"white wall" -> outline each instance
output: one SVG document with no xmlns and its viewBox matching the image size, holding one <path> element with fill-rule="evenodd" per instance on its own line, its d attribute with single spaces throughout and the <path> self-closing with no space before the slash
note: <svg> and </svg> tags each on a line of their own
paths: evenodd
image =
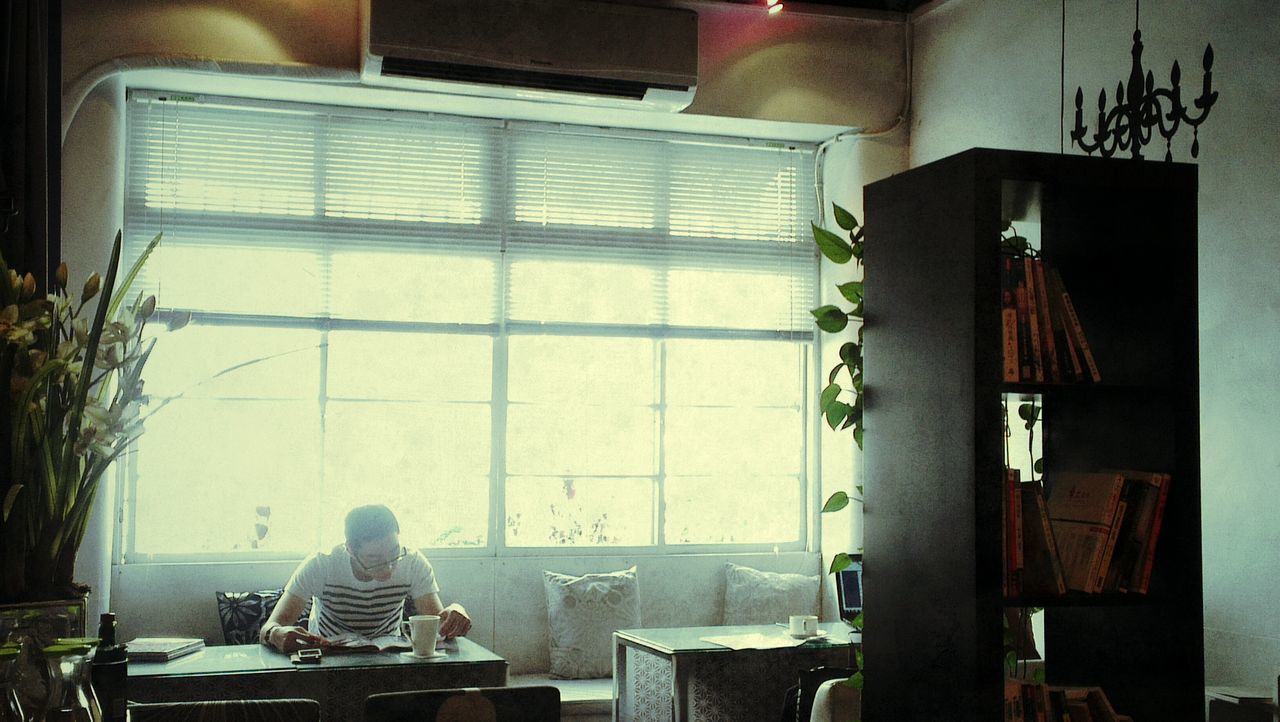
<svg viewBox="0 0 1280 722">
<path fill-rule="evenodd" d="M 279 68 L 351 71 L 359 67 L 357 0 L 194 0 L 177 4 L 165 0 L 68 0 L 64 5 L 64 104 L 70 124 L 64 146 L 64 252 L 74 276 L 105 265 L 111 237 L 122 222 L 123 69 L 165 65 L 184 58 L 251 67 L 260 74 Z M 894 127 L 907 85 L 904 57 L 905 27 L 901 22 L 793 14 L 768 18 L 756 8 L 683 0 L 700 11 L 700 84 L 690 117 L 700 124 L 696 132 L 714 132 L 723 120 L 774 121 L 876 129 Z M 130 615 L 148 620 L 136 632 L 156 632 L 169 620 L 208 629 L 203 603 L 215 589 L 250 589 L 281 584 L 292 565 L 193 565 L 186 568 L 116 568 L 112 588 L 111 559 L 113 494 L 104 492 L 77 566 L 77 577 L 95 587 L 90 613 L 114 608 L 128 629 Z M 860 213 L 862 184 L 902 168 L 905 160 L 905 135 L 900 131 L 864 141 L 846 139 L 832 146 L 825 174 L 828 199 Z M 853 490 L 850 435 L 822 429 L 819 436 L 826 472 L 818 481 L 822 500 L 835 490 Z M 832 552 L 850 551 L 861 544 L 851 514 L 825 516 L 821 543 L 828 563 Z M 494 559 L 475 561 L 474 572 L 493 578 Z M 833 614 L 833 596 L 828 593 L 826 614 Z M 83 105 L 78 95 L 93 87 Z M 203 586 L 187 589 L 197 579 Z M 195 88 L 199 92 L 230 92 Z"/>
<path fill-rule="evenodd" d="M 1272 689 L 1280 668 L 1280 628 L 1276 624 L 1276 599 L 1280 598 L 1280 529 L 1271 512 L 1280 506 L 1280 412 L 1280 204 L 1280 142 L 1275 115 L 1280 106 L 1280 5 L 1274 0 L 1165 0 L 1142 3 L 1143 64 L 1154 71 L 1157 86 L 1168 85 L 1170 64 L 1180 61 L 1185 99 L 1198 95 L 1202 75 L 1201 58 L 1207 41 L 1215 47 L 1213 81 L 1221 96 L 1200 133 L 1200 310 L 1201 426 L 1206 666 L 1206 684 L 1240 684 Z M 1059 148 L 1059 58 L 1062 5 L 1048 0 L 950 0 L 917 18 L 910 161 L 914 166 L 975 146 L 1057 152 Z M 1066 4 L 1066 128 L 1073 126 L 1075 87 L 1084 86 L 1086 121 L 1102 87 L 1112 96 L 1117 81 L 1128 79 L 1134 4 L 1109 0 L 1072 0 Z M 1190 131 L 1184 129 L 1174 141 L 1174 159 L 1189 161 Z M 1156 145 L 1147 156 L 1162 159 L 1164 147 Z M 1198 630 L 1170 630 L 1170 634 L 1197 634 Z"/>
</svg>

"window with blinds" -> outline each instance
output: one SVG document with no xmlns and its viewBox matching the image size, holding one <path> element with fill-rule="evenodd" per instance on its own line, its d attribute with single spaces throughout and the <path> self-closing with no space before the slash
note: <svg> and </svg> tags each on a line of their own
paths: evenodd
<svg viewBox="0 0 1280 722">
<path fill-rule="evenodd" d="M 168 314 L 191 312 L 190 326 L 161 334 L 147 368 L 148 427 L 126 464 L 126 561 L 298 553 L 341 539 L 341 517 L 358 503 L 386 502 L 398 513 L 406 542 L 422 547 L 485 550 L 556 547 L 682 551 L 709 546 L 800 548 L 805 537 L 812 335 L 818 264 L 807 226 L 815 215 L 813 147 L 805 145 L 134 91 L 128 97 L 125 231 L 127 263 L 159 232 L 164 238 L 137 281 Z"/>
</svg>

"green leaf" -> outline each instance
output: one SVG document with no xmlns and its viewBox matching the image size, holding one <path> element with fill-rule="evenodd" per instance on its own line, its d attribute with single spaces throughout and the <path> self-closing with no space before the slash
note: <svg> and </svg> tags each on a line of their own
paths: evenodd
<svg viewBox="0 0 1280 722">
<path fill-rule="evenodd" d="M 1032 677 L 1033 681 L 1038 684 L 1043 684 L 1046 678 L 1045 675 L 1045 669 L 1042 667 L 1038 667 L 1033 670 Z"/>
<path fill-rule="evenodd" d="M 862 672 L 859 671 L 850 677 L 849 681 L 850 685 L 857 689 L 862 690 L 864 682 Z"/>
<path fill-rule="evenodd" d="M 855 488 L 857 492 L 860 496 L 864 494 L 864 486 L 860 484 L 861 485 L 856 485 Z"/>
<path fill-rule="evenodd" d="M 841 401 L 835 401 L 829 405 L 823 410 L 828 424 L 830 428 L 835 429 L 854 411 L 853 407 Z"/>
<path fill-rule="evenodd" d="M 859 224 L 855 216 L 845 209 L 837 204 L 833 204 L 834 216 L 838 226 L 847 231 L 853 231 Z"/>
<path fill-rule="evenodd" d="M 859 419 L 854 414 L 850 414 L 840 426 L 840 430 L 846 429 L 858 423 Z"/>
<path fill-rule="evenodd" d="M 1041 459 L 1036 459 L 1033 465 L 1033 470 L 1035 473 L 1043 475 L 1043 458 L 1039 458 Z"/>
<path fill-rule="evenodd" d="M 852 620 L 852 625 L 856 628 L 860 630 L 864 629 L 864 623 L 863 612 L 859 612 L 857 616 Z M 858 663 L 861 668 L 861 663 L 860 659 Z M 859 656 L 861 653 L 859 651 Z"/>
<path fill-rule="evenodd" d="M 837 307 L 832 305 L 825 305 L 809 311 L 816 318 L 816 323 L 820 329 L 829 333 L 837 333 L 843 330 L 847 326 L 848 320 L 848 315 L 843 311 Z"/>
<path fill-rule="evenodd" d="M 853 432 L 855 442 L 859 450 L 863 450 L 863 435 L 864 429 L 860 424 Z"/>
<path fill-rule="evenodd" d="M 814 239 L 823 255 L 837 264 L 846 264 L 853 256 L 853 250 L 850 244 L 835 234 L 811 223 Z"/>
<path fill-rule="evenodd" d="M 863 377 L 860 371 L 852 374 L 851 378 L 853 391 L 859 396 L 861 396 L 863 391 Z"/>
<path fill-rule="evenodd" d="M 24 485 L 15 483 L 11 487 L 5 497 L 3 504 L 3 513 L 0 517 L 3 521 L 7 521 L 10 515 L 11 510 L 20 492 L 24 487 Z"/>
<path fill-rule="evenodd" d="M 842 552 L 836 554 L 833 558 L 830 566 L 829 573 L 834 574 L 852 566 L 853 562 L 849 554 Z"/>
<path fill-rule="evenodd" d="M 831 383 L 821 392 L 820 399 L 820 408 L 825 411 L 831 403 L 837 399 L 842 389 L 837 383 Z"/>
<path fill-rule="evenodd" d="M 840 491 L 834 492 L 824 505 L 822 509 L 822 513 L 828 513 L 841 510 L 848 506 L 850 499 L 846 492 Z"/>
<path fill-rule="evenodd" d="M 855 304 L 861 304 L 863 300 L 863 281 L 852 281 L 847 283 L 837 285 L 837 288 L 845 299 Z"/>
<path fill-rule="evenodd" d="M 1019 406 L 1018 412 L 1019 417 L 1026 421 L 1034 422 L 1035 419 L 1038 414 L 1035 403 L 1024 403 Z"/>
<path fill-rule="evenodd" d="M 844 363 L 852 365 L 856 364 L 861 357 L 861 347 L 856 342 L 846 342 L 839 348 L 839 356 Z"/>
<path fill-rule="evenodd" d="M 828 378 L 828 383 L 833 383 L 838 374 L 841 369 L 845 368 L 845 363 L 841 363 L 834 366 L 829 373 Z"/>
</svg>

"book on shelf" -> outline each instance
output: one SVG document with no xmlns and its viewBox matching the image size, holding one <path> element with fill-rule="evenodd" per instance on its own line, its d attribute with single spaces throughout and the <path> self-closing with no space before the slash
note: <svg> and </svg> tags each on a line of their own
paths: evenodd
<svg viewBox="0 0 1280 722">
<path fill-rule="evenodd" d="M 1042 347 L 1040 326 L 1038 294 L 1035 283 L 1034 260 L 1029 256 L 1023 256 L 1023 275 L 1025 290 L 1031 352 L 1033 381 L 1042 382 L 1046 380 L 1044 370 L 1044 353 Z"/>
<path fill-rule="evenodd" d="M 1132 719 L 1115 711 L 1102 688 L 1095 686 L 1063 686 L 1039 685 L 1044 688 L 1043 695 L 1046 712 L 1045 718 L 1047 722 L 1132 722 Z"/>
<path fill-rule="evenodd" d="M 1144 594 L 1148 591 L 1153 569 L 1155 548 L 1161 528 L 1168 497 L 1170 484 L 1172 479 L 1170 474 L 1164 473 L 1158 475 L 1159 490 L 1150 528 L 1146 535 L 1141 556 L 1142 560 L 1141 573 L 1136 575 L 1131 581 L 1133 585 L 1128 590 Z"/>
<path fill-rule="evenodd" d="M 1002 257 L 1001 291 L 1002 351 L 1003 381 L 1016 384 L 1020 379 L 1020 365 L 1018 353 L 1018 316 L 1015 289 L 1012 270 L 1014 259 L 1011 255 Z"/>
<path fill-rule="evenodd" d="M 200 638 L 170 637 L 139 637 L 127 642 L 127 659 L 131 662 L 165 662 L 201 650 L 205 645 L 204 640 Z"/>
<path fill-rule="evenodd" d="M 1002 256 L 1000 270 L 1002 353 L 1002 379 L 1012 383 L 1061 383 L 1100 382 L 1100 374 L 1077 314 L 1058 271 L 1041 258 L 1026 256 Z"/>
<path fill-rule="evenodd" d="M 1117 473 L 1064 471 L 1049 474 L 1047 484 L 1049 491 L 1046 505 L 1067 588 L 1071 591 L 1094 592 L 1096 575 L 1112 533 L 1112 525 L 1122 520 L 1117 517 L 1125 477 Z"/>
<path fill-rule="evenodd" d="M 1112 520 L 1109 525 L 1109 532 L 1100 557 L 1092 573 L 1089 591 L 1094 592 L 1104 592 L 1103 585 L 1106 578 L 1123 523 L 1127 515 L 1128 507 L 1127 503 L 1122 497 L 1117 506 Z"/>
<path fill-rule="evenodd" d="M 1015 468 L 1007 468 L 1005 472 L 1005 483 L 1002 508 L 1005 522 L 1005 546 L 1006 596 L 1015 596 L 1021 593 L 1022 587 L 1023 553 L 1024 539 L 1023 520 L 1019 494 L 1020 472 Z"/>
<path fill-rule="evenodd" d="M 1021 592 L 1029 594 L 1064 595 L 1067 589 L 1062 567 L 1045 502 L 1042 483 L 1038 480 L 1020 483 L 1018 491 L 1024 527 L 1022 552 L 1024 560 L 1021 578 Z"/>
<path fill-rule="evenodd" d="M 1060 293 L 1060 298 L 1062 303 L 1068 330 L 1072 335 L 1077 348 L 1082 357 L 1089 376 L 1094 383 L 1101 383 L 1100 373 L 1071 298 L 1056 269 L 1051 268 L 1047 271 L 1051 277 L 1055 293 Z"/>
</svg>

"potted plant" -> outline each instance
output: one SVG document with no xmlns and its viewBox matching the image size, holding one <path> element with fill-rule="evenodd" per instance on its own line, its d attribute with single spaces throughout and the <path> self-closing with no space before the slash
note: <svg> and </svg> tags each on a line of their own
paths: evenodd
<svg viewBox="0 0 1280 722">
<path fill-rule="evenodd" d="M 94 272 L 84 284 L 78 298 L 69 289 L 66 263 L 59 265 L 49 293 L 38 296 L 34 276 L 10 270 L 0 257 L 0 552 L 0 605 L 31 605 L 52 600 L 83 600 L 89 589 L 73 580 L 75 562 L 103 476 L 111 465 L 143 431 L 138 411 L 143 399 L 142 371 L 155 342 L 142 334 L 157 305 L 154 296 L 138 296 L 125 305 L 126 294 L 141 267 L 160 239 L 154 238 L 116 287 L 122 235 L 116 235 L 105 280 Z"/>
<path fill-rule="evenodd" d="M 842 344 L 838 352 L 839 362 L 829 370 L 827 385 L 820 395 L 820 409 L 831 429 L 853 429 L 852 436 L 859 450 L 863 448 L 864 435 L 863 340 L 864 304 L 862 273 L 864 229 L 855 216 L 839 205 L 833 204 L 834 216 L 838 226 L 847 233 L 847 239 L 816 224 L 812 225 L 813 237 L 822 254 L 833 263 L 843 265 L 853 261 L 856 265 L 857 279 L 836 285 L 842 297 L 853 306 L 848 311 L 835 305 L 824 305 L 810 311 L 817 325 L 824 333 L 843 334 L 851 323 L 856 324 L 855 339 Z M 854 501 L 861 502 L 862 485 L 857 485 L 855 497 L 844 491 L 836 491 L 825 503 L 821 512 L 830 513 L 842 510 Z M 860 691 L 863 685 L 863 657 L 860 649 L 855 652 L 856 673 L 844 683 Z M 829 571 L 833 575 L 849 567 L 854 562 L 848 553 L 840 552 L 833 556 Z M 861 612 L 851 623 L 861 632 L 863 625 L 863 616 Z M 855 694 L 852 704 L 857 705 L 861 695 Z"/>
</svg>

